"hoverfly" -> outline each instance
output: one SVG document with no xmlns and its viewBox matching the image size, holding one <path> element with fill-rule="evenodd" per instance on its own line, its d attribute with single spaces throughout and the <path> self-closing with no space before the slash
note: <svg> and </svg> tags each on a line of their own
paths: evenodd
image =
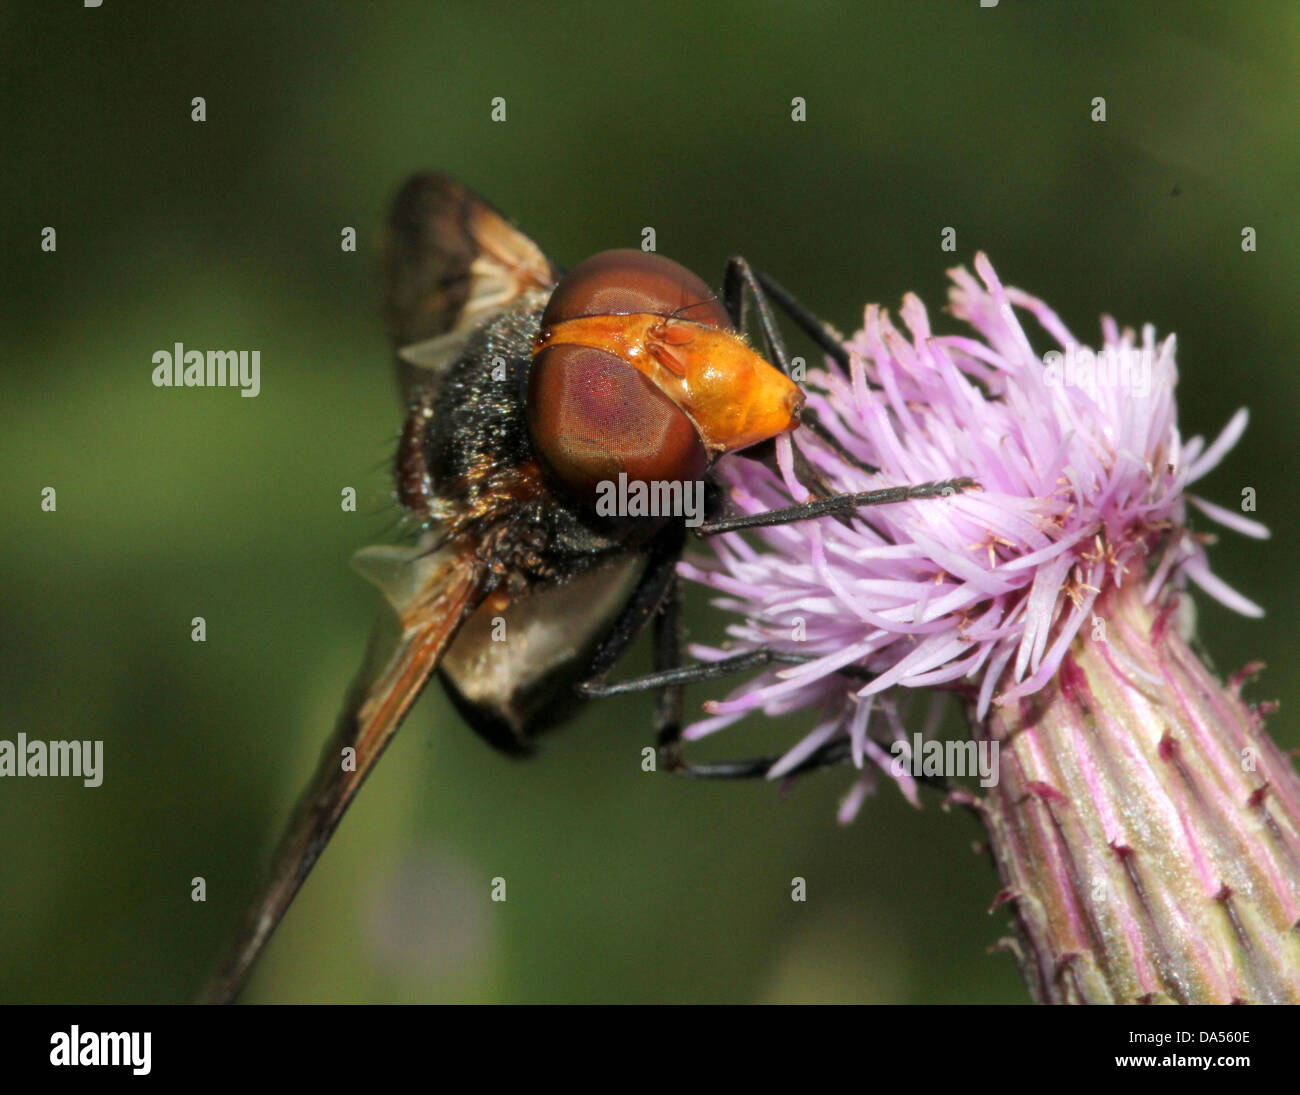
<svg viewBox="0 0 1300 1095">
<path fill-rule="evenodd" d="M 420 530 L 413 546 L 366 548 L 356 566 L 379 586 L 397 616 L 397 636 L 372 640 L 365 666 L 351 687 L 332 738 L 275 854 L 270 881 L 203 996 L 213 1002 L 232 1000 L 367 775 L 435 671 L 466 722 L 493 745 L 512 753 L 528 752 L 537 734 L 568 717 L 585 697 L 655 690 L 655 731 L 663 767 L 691 777 L 739 778 L 765 775 L 776 757 L 703 765 L 685 763 L 679 745 L 683 685 L 768 663 L 801 661 L 796 655 L 760 649 L 707 665 L 681 665 L 677 565 L 689 532 L 702 536 L 844 513 L 857 507 L 951 494 L 975 485 L 967 479 L 833 495 L 795 447 L 795 467 L 812 500 L 766 513 L 731 517 L 710 473 L 718 458 L 731 453 L 775 464 L 775 439 L 803 425 L 857 464 L 807 412 L 772 311 L 774 303 L 844 368 L 849 360 L 837 334 L 741 257 L 728 261 L 721 298 L 688 269 L 651 251 L 616 250 L 599 253 L 565 272 L 487 203 L 447 176 L 421 173 L 404 184 L 391 209 L 385 260 L 386 311 L 406 413 L 396 458 L 397 500 Z M 691 531 L 679 516 L 600 515 L 593 505 L 598 489 L 622 475 L 631 483 L 703 484 L 706 519 Z M 655 637 L 655 673 L 615 684 L 604 678 L 647 624 Z M 806 758 L 798 772 L 842 760 L 847 753 L 838 741 Z M 752 349 L 743 332 L 752 297 L 768 358 Z"/>
</svg>

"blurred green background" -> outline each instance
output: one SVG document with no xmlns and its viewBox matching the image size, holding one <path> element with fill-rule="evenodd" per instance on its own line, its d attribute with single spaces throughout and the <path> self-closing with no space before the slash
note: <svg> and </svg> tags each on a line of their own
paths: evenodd
<svg viewBox="0 0 1300 1095">
<path fill-rule="evenodd" d="M 0 782 L 0 999 L 7 1001 L 182 1001 L 191 997 L 260 874 L 267 851 L 326 734 L 379 602 L 346 561 L 390 526 L 387 461 L 400 421 L 377 304 L 376 241 L 387 198 L 413 169 L 441 167 L 480 189 L 565 265 L 656 228 L 659 249 L 718 282 L 726 255 L 744 252 L 843 329 L 855 327 L 865 303 L 916 290 L 938 311 L 948 267 L 987 249 L 1004 279 L 1045 297 L 1079 335 L 1094 336 L 1099 313 L 1178 332 L 1184 433 L 1214 433 L 1239 404 L 1254 409 L 1250 432 L 1203 492 L 1229 506 L 1251 485 L 1275 538 L 1262 544 L 1229 535 L 1211 554 L 1218 573 L 1269 609 L 1263 622 L 1241 620 L 1200 598 L 1203 640 L 1223 671 L 1260 657 L 1273 667 L 1251 695 L 1284 701 L 1271 726 L 1285 748 L 1300 745 L 1295 721 L 1295 434 L 1300 394 L 1296 203 L 1300 184 L 1300 9 L 1292 4 L 1027 3 L 729 4 L 131 4 L 6 3 L 0 16 L 5 150 L 0 445 L 6 530 L 0 585 L 0 737 L 104 738 L 105 784 L 13 779 Z M 701 786 L 640 773 L 639 749 L 649 741 L 647 701 L 594 705 L 525 764 L 489 752 L 430 689 L 362 794 L 255 974 L 248 1001 L 1025 1001 L 1010 957 L 985 953 L 1004 925 L 985 913 L 997 887 L 968 817 L 912 808 L 886 786 L 847 829 L 833 819 L 848 771 L 808 778 L 783 798 L 772 785 Z M 179 340 L 192 347 L 261 349 L 262 394 L 153 388 L 150 354 Z M 733 728 L 702 756 L 790 740 L 807 719 L 781 727 Z M 721 627 L 695 589 L 691 618 L 697 639 Z M 58 513 L 40 512 L 40 489 L 58 487 Z M 942 227 L 957 228 L 957 256 L 939 251 Z M 508 902 L 489 902 L 491 877 L 507 878 Z M 340 489 L 359 489 L 359 512 L 341 512 Z M 340 251 L 342 227 L 357 228 L 360 251 Z M 789 900 L 794 875 L 808 879 L 808 902 Z M 208 619 L 207 643 L 189 640 L 194 615 Z M 57 227 L 57 253 L 39 249 L 43 226 Z M 507 99 L 507 123 L 489 120 L 492 97 Z M 1258 229 L 1258 252 L 1241 252 L 1244 225 Z M 807 123 L 791 123 L 792 97 L 807 99 Z M 1092 97 L 1106 97 L 1108 121 L 1090 121 Z M 207 122 L 189 120 L 194 95 L 207 99 Z M 192 877 L 207 879 L 207 902 L 190 901 Z"/>
</svg>

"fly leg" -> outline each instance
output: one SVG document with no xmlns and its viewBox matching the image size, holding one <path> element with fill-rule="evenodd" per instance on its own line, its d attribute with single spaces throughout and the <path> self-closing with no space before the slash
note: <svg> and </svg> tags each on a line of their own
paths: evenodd
<svg viewBox="0 0 1300 1095">
<path fill-rule="evenodd" d="M 738 331 L 744 332 L 746 321 L 746 291 L 753 300 L 768 355 L 775 366 L 793 379 L 791 360 L 772 308 L 773 301 L 834 360 L 847 370 L 849 363 L 848 354 L 835 331 L 815 316 L 786 291 L 740 256 L 733 256 L 728 260 L 724 274 L 723 303 Z M 877 470 L 849 452 L 818 420 L 813 410 L 805 407 L 800 423 L 836 452 L 843 459 L 868 473 Z M 796 446 L 796 459 L 802 456 Z"/>
<path fill-rule="evenodd" d="M 848 368 L 849 356 L 836 331 L 797 301 L 792 294 L 740 256 L 733 256 L 727 263 L 723 286 L 723 303 L 738 330 L 745 330 L 747 298 L 752 298 L 767 351 L 773 363 L 788 376 L 792 373 L 791 361 L 773 311 L 773 302 L 842 367 Z M 781 520 L 727 519 L 695 530 L 701 536 L 715 535 L 721 532 L 828 515 L 846 522 L 848 510 L 863 506 L 952 494 L 977 485 L 973 480 L 965 478 L 851 494 L 835 494 L 797 446 L 793 446 L 796 476 L 809 487 L 814 502 L 771 512 Z M 818 421 L 814 412 L 806 407 L 800 423 L 846 462 L 870 474 L 878 470 L 844 448 L 837 438 Z M 770 441 L 738 455 L 755 458 L 775 468 L 775 449 Z"/>
<path fill-rule="evenodd" d="M 702 538 L 745 529 L 774 526 L 827 516 L 840 515 L 861 507 L 897 503 L 911 500 L 950 496 L 971 489 L 978 489 L 979 485 L 973 478 L 962 477 L 954 479 L 857 492 L 833 494 L 802 503 L 759 513 L 726 517 L 704 523 L 693 529 L 694 534 Z"/>
<path fill-rule="evenodd" d="M 812 656 L 789 653 L 763 647 L 711 663 L 681 664 L 680 581 L 674 574 L 653 622 L 655 672 L 611 683 L 605 681 L 603 673 L 578 685 L 579 693 L 592 698 L 654 691 L 656 695 L 655 732 L 660 764 L 664 769 L 690 779 L 741 779 L 765 777 L 781 757 L 769 756 L 699 764 L 687 762 L 682 755 L 681 730 L 684 686 L 720 678 L 772 664 L 800 664 L 812 660 Z M 787 774 L 792 776 L 820 768 L 841 764 L 850 759 L 849 742 L 840 740 L 822 746 Z M 858 667 L 847 667 L 840 672 L 850 678 L 868 681 L 873 675 Z"/>
</svg>

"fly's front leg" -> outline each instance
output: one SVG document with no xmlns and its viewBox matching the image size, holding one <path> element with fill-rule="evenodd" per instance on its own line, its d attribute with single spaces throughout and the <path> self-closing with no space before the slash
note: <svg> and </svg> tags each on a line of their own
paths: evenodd
<svg viewBox="0 0 1300 1095">
<path fill-rule="evenodd" d="M 849 354 L 843 343 L 841 334 L 799 302 L 796 298 L 762 270 L 751 269 L 752 276 L 763 296 L 778 307 L 833 360 L 847 371 L 849 365 Z M 740 262 L 745 263 L 744 259 L 735 259 Z"/>
<path fill-rule="evenodd" d="M 760 513 L 723 518 L 702 524 L 693 530 L 696 535 L 703 538 L 740 530 L 780 525 L 832 515 L 839 515 L 861 507 L 948 496 L 970 489 L 979 489 L 979 484 L 975 480 L 964 477 L 915 485 L 900 486 L 862 492 L 836 494 L 807 502 Z"/>
<path fill-rule="evenodd" d="M 768 357 L 777 368 L 797 383 L 801 378 L 795 377 L 792 362 L 758 274 L 743 257 L 733 256 L 727 264 L 724 276 L 723 303 L 737 331 L 744 332 L 746 321 L 746 294 L 754 300 Z M 821 425 L 812 409 L 805 407 L 801 417 L 801 426 L 811 432 L 847 462 L 869 473 L 876 470 L 849 453 L 834 436 Z M 830 497 L 833 492 L 797 445 L 793 449 L 794 469 L 799 480 L 808 485 L 815 497 Z M 742 455 L 757 459 L 776 470 L 775 449 L 770 441 Z"/>
</svg>

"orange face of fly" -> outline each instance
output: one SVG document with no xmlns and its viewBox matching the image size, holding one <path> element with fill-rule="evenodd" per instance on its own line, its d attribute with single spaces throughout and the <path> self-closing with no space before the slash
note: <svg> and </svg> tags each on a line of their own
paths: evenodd
<svg viewBox="0 0 1300 1095">
<path fill-rule="evenodd" d="M 731 326 L 728 314 L 705 284 L 685 268 L 654 253 L 624 250 L 599 253 L 576 267 L 559 282 L 546 309 L 535 348 L 528 398 L 529 426 L 540 456 L 573 490 L 585 495 L 595 483 L 623 471 L 630 479 L 677 480 L 698 478 L 717 455 L 746 447 L 797 428 L 804 397 L 797 385 L 753 351 Z"/>
</svg>

